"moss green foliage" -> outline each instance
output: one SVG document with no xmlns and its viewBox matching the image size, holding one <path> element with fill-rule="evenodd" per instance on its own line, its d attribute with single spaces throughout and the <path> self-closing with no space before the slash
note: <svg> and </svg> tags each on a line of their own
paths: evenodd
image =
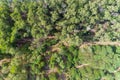
<svg viewBox="0 0 120 80">
<path fill-rule="evenodd" d="M 120 40 L 120 31 L 119 27 L 120 23 L 120 0 L 0 0 L 0 80 L 120 80 L 120 47 L 115 45 L 88 45 L 83 47 L 79 47 L 84 43 L 100 42 L 111 42 Z"/>
</svg>

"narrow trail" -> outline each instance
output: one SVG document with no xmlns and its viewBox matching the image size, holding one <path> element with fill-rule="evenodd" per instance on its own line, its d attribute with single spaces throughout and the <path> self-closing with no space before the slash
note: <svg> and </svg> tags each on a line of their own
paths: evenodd
<svg viewBox="0 0 120 80">
<path fill-rule="evenodd" d="M 120 46 L 120 42 L 87 42 L 83 43 L 81 46 L 80 44 L 80 48 L 84 48 L 86 46 L 99 45 L 108 46 L 106 45 L 113 46 Z"/>
<path fill-rule="evenodd" d="M 84 48 L 88 46 L 98 45 L 107 46 L 120 46 L 120 42 L 112 42 L 108 41 L 110 42 L 85 42 L 78 46 L 80 48 Z M 54 45 L 50 48 L 52 52 L 56 51 L 60 51 L 59 45 L 62 44 L 63 44 L 67 47 L 69 47 L 70 46 L 68 42 L 64 41 L 62 42 L 60 42 Z"/>
</svg>

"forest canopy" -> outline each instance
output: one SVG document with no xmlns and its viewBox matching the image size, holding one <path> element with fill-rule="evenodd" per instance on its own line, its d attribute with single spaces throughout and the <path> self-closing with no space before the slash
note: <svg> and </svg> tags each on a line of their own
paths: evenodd
<svg viewBox="0 0 120 80">
<path fill-rule="evenodd" d="M 120 0 L 0 0 L 0 80 L 119 80 L 120 78 L 120 45 L 119 40 L 120 42 Z"/>
</svg>

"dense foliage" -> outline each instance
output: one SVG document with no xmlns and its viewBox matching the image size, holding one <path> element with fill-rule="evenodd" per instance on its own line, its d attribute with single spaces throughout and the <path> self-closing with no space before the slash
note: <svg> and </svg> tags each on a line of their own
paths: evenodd
<svg viewBox="0 0 120 80">
<path fill-rule="evenodd" d="M 115 45 L 104 45 L 106 46 L 98 45 L 92 45 L 80 47 L 83 43 L 102 42 L 114 42 L 120 40 L 120 31 L 119 27 L 120 23 L 120 0 L 0 0 L 0 80 L 120 80 L 120 47 Z"/>
</svg>

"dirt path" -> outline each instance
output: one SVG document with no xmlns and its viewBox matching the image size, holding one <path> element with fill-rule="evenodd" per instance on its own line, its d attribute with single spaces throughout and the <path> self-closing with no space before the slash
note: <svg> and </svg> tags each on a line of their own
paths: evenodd
<svg viewBox="0 0 120 80">
<path fill-rule="evenodd" d="M 86 46 L 99 45 L 103 45 L 104 46 L 108 45 L 113 46 L 120 46 L 120 42 L 86 42 L 84 43 L 79 47 L 82 48 Z"/>
</svg>

